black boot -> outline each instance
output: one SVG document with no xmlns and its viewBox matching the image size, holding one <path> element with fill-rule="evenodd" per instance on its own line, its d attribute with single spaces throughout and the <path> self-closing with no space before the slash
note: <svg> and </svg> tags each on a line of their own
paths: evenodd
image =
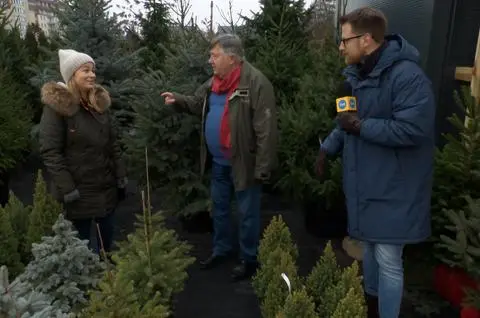
<svg viewBox="0 0 480 318">
<path fill-rule="evenodd" d="M 255 274 L 258 266 L 258 262 L 249 262 L 241 261 L 240 264 L 235 267 L 232 272 L 232 280 L 237 281 L 249 279 Z"/>
<path fill-rule="evenodd" d="M 201 268 L 202 269 L 212 269 L 224 263 L 228 260 L 228 255 L 212 255 L 208 258 L 200 262 Z"/>
<path fill-rule="evenodd" d="M 378 308 L 378 297 L 373 295 L 365 294 L 367 309 L 367 317 L 370 318 L 380 318 Z"/>
</svg>

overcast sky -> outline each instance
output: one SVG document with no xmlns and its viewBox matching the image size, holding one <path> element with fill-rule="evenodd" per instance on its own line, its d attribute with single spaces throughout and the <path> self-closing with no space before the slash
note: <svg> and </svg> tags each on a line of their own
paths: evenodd
<svg viewBox="0 0 480 318">
<path fill-rule="evenodd" d="M 250 11 L 252 10 L 256 12 L 260 9 L 259 0 L 232 0 L 232 10 L 236 20 L 240 13 L 247 16 L 251 16 Z M 200 24 L 204 19 L 209 19 L 210 15 L 210 0 L 190 0 L 191 6 L 192 6 L 190 14 L 192 14 L 197 17 L 197 22 Z M 214 28 L 220 24 L 223 25 L 227 24 L 221 15 L 220 10 L 228 14 L 229 4 L 229 0 L 214 0 L 214 10 L 213 12 Z M 124 0 L 113 0 L 113 5 L 119 4 L 124 2 Z M 307 0 L 306 2 L 308 6 L 314 1 L 312 0 Z M 118 12 L 118 9 L 113 10 Z"/>
</svg>

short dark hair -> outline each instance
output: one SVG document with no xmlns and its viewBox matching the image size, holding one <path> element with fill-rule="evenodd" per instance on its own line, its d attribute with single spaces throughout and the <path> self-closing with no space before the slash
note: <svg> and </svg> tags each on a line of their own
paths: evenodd
<svg viewBox="0 0 480 318">
<path fill-rule="evenodd" d="M 348 23 L 352 26 L 352 30 L 356 33 L 369 33 L 376 42 L 382 42 L 384 38 L 386 32 L 387 26 L 387 19 L 385 15 L 379 10 L 374 9 L 369 7 L 364 7 L 355 10 L 339 18 L 340 26 Z"/>
</svg>

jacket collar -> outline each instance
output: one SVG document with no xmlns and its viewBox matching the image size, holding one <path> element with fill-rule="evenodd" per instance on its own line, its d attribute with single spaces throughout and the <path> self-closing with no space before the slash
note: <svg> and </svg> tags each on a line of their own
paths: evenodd
<svg viewBox="0 0 480 318">
<path fill-rule="evenodd" d="M 383 52 L 388 45 L 388 41 L 383 41 L 383 43 L 376 49 L 370 54 L 366 56 L 362 62 L 356 65 L 360 78 L 364 78 L 370 74 L 374 69 L 379 61 Z"/>
<path fill-rule="evenodd" d="M 44 84 L 41 90 L 41 99 L 43 103 L 61 115 L 64 116 L 70 117 L 76 114 L 81 109 L 80 103 L 68 89 L 65 84 L 51 81 Z M 99 110 L 103 112 L 109 108 L 111 104 L 111 100 L 108 92 L 100 85 L 96 85 L 95 90 L 95 96 Z"/>
</svg>

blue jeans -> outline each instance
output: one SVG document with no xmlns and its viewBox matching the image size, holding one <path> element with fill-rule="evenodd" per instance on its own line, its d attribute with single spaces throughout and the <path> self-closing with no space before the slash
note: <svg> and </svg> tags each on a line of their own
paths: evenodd
<svg viewBox="0 0 480 318">
<path fill-rule="evenodd" d="M 231 230 L 231 202 L 234 187 L 232 177 L 232 170 L 230 166 L 226 166 L 213 162 L 212 170 L 211 189 L 211 195 L 213 203 L 213 209 L 212 214 L 214 231 L 213 236 L 213 255 L 225 255 L 231 252 L 233 240 Z M 256 262 L 260 231 L 261 185 L 255 185 L 242 191 L 235 192 L 239 221 L 239 234 L 240 258 L 247 262 Z"/>
<path fill-rule="evenodd" d="M 403 266 L 403 261 L 402 257 L 404 245 L 383 244 L 379 244 L 364 242 L 363 265 L 363 271 L 365 290 L 368 295 L 378 296 L 380 318 L 397 318 L 399 317 L 403 294 L 404 275 Z"/>
<path fill-rule="evenodd" d="M 99 226 L 104 249 L 107 253 L 111 251 L 111 248 L 113 244 L 114 224 L 114 210 L 104 217 L 98 218 L 93 219 Z M 78 235 L 81 240 L 88 240 L 90 245 L 92 219 L 80 219 L 78 220 L 72 220 L 73 225 L 78 232 Z M 95 224 L 95 233 L 97 240 L 97 244 L 94 248 L 95 251 L 98 255 L 101 249 L 101 244 L 97 229 Z"/>
</svg>

